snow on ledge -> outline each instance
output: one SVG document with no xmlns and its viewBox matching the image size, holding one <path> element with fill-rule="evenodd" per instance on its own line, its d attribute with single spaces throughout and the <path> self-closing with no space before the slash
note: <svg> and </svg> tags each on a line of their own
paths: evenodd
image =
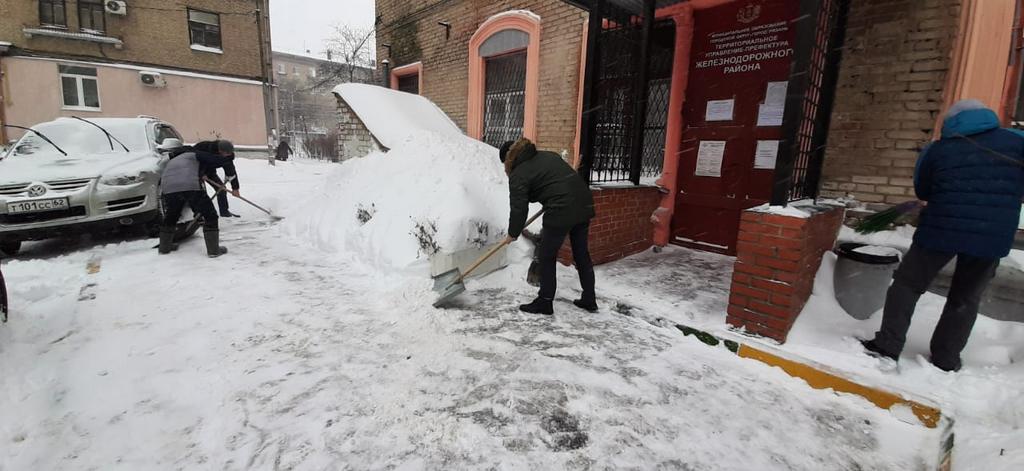
<svg viewBox="0 0 1024 471">
<path fill-rule="evenodd" d="M 223 54 L 223 50 L 219 48 L 210 47 L 196 44 L 192 44 L 189 48 L 195 51 L 211 53 L 219 54 Z"/>
<path fill-rule="evenodd" d="M 769 214 L 783 216 L 799 218 L 805 219 L 810 218 L 811 214 L 794 206 L 774 206 L 767 204 L 766 204 L 749 209 L 749 211 Z"/>
<path fill-rule="evenodd" d="M 436 104 L 424 97 L 374 85 L 351 83 L 346 83 L 335 87 L 333 91 L 347 104 L 360 119 L 369 131 L 385 148 L 392 149 L 397 147 L 417 132 L 428 131 L 451 136 L 464 136 L 461 130 Z"/>
</svg>

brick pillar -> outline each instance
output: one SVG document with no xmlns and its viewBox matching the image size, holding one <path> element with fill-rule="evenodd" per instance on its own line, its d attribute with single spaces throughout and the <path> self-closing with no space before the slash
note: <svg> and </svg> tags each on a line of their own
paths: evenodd
<svg viewBox="0 0 1024 471">
<path fill-rule="evenodd" d="M 737 256 L 730 295 L 727 321 L 731 326 L 744 329 L 749 333 L 773 339 L 784 343 L 789 332 L 811 294 L 813 283 L 824 253 L 834 247 L 845 212 L 844 208 L 831 206 L 805 206 L 798 208 L 810 214 L 806 217 L 788 216 L 750 210 L 744 212 L 741 220 Z"/>
</svg>

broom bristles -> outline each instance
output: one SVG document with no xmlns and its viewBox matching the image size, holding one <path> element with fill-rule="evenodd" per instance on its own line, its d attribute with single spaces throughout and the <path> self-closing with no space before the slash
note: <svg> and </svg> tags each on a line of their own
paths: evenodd
<svg viewBox="0 0 1024 471">
<path fill-rule="evenodd" d="M 921 208 L 921 203 L 917 201 L 912 201 L 897 205 L 867 217 L 862 220 L 855 228 L 858 233 L 867 234 L 879 232 L 887 229 L 900 219 L 905 216 Z"/>
</svg>

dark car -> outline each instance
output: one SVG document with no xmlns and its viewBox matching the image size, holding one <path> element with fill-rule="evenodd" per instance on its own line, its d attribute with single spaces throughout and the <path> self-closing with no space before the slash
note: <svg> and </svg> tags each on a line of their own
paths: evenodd
<svg viewBox="0 0 1024 471">
<path fill-rule="evenodd" d="M 2 269 L 0 269 L 0 323 L 6 323 L 8 314 L 8 303 L 7 292 L 5 283 L 2 272 Z"/>
</svg>

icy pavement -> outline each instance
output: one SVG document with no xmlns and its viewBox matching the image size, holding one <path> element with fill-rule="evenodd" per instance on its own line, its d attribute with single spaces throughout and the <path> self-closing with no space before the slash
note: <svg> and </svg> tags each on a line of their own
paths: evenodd
<svg viewBox="0 0 1024 471">
<path fill-rule="evenodd" d="M 621 287 L 609 290 L 600 314 L 585 314 L 560 298 L 554 318 L 521 315 L 514 306 L 532 295 L 519 265 L 471 284 L 460 308 L 433 310 L 429 280 L 374 271 L 343 253 L 326 255 L 262 222 L 257 211 L 233 204 L 245 219 L 225 222 L 222 236 L 231 253 L 214 261 L 204 257 L 199 239 L 189 241 L 174 255 L 159 257 L 148 240 L 93 247 L 66 255 L 35 259 L 32 246 L 21 259 L 5 262 L 4 270 L 13 296 L 11 322 L 0 329 L 0 469 L 453 469 L 920 470 L 938 454 L 935 432 L 904 423 L 860 399 L 817 391 L 777 370 L 704 345 L 659 322 L 649 308 L 629 300 L 614 301 Z M 329 169 L 323 163 L 290 162 L 271 167 L 260 161 L 241 161 L 246 195 L 287 217 L 290 196 L 315 190 Z M 672 301 L 699 317 L 714 307 L 713 296 L 684 306 L 685 293 Z M 565 271 L 561 295 L 570 298 L 572 274 Z M 601 270 L 609 285 L 615 284 L 610 271 Z M 85 268 L 90 262 L 100 270 L 92 275 Z M 705 260 L 714 269 L 722 260 Z"/>
</svg>

